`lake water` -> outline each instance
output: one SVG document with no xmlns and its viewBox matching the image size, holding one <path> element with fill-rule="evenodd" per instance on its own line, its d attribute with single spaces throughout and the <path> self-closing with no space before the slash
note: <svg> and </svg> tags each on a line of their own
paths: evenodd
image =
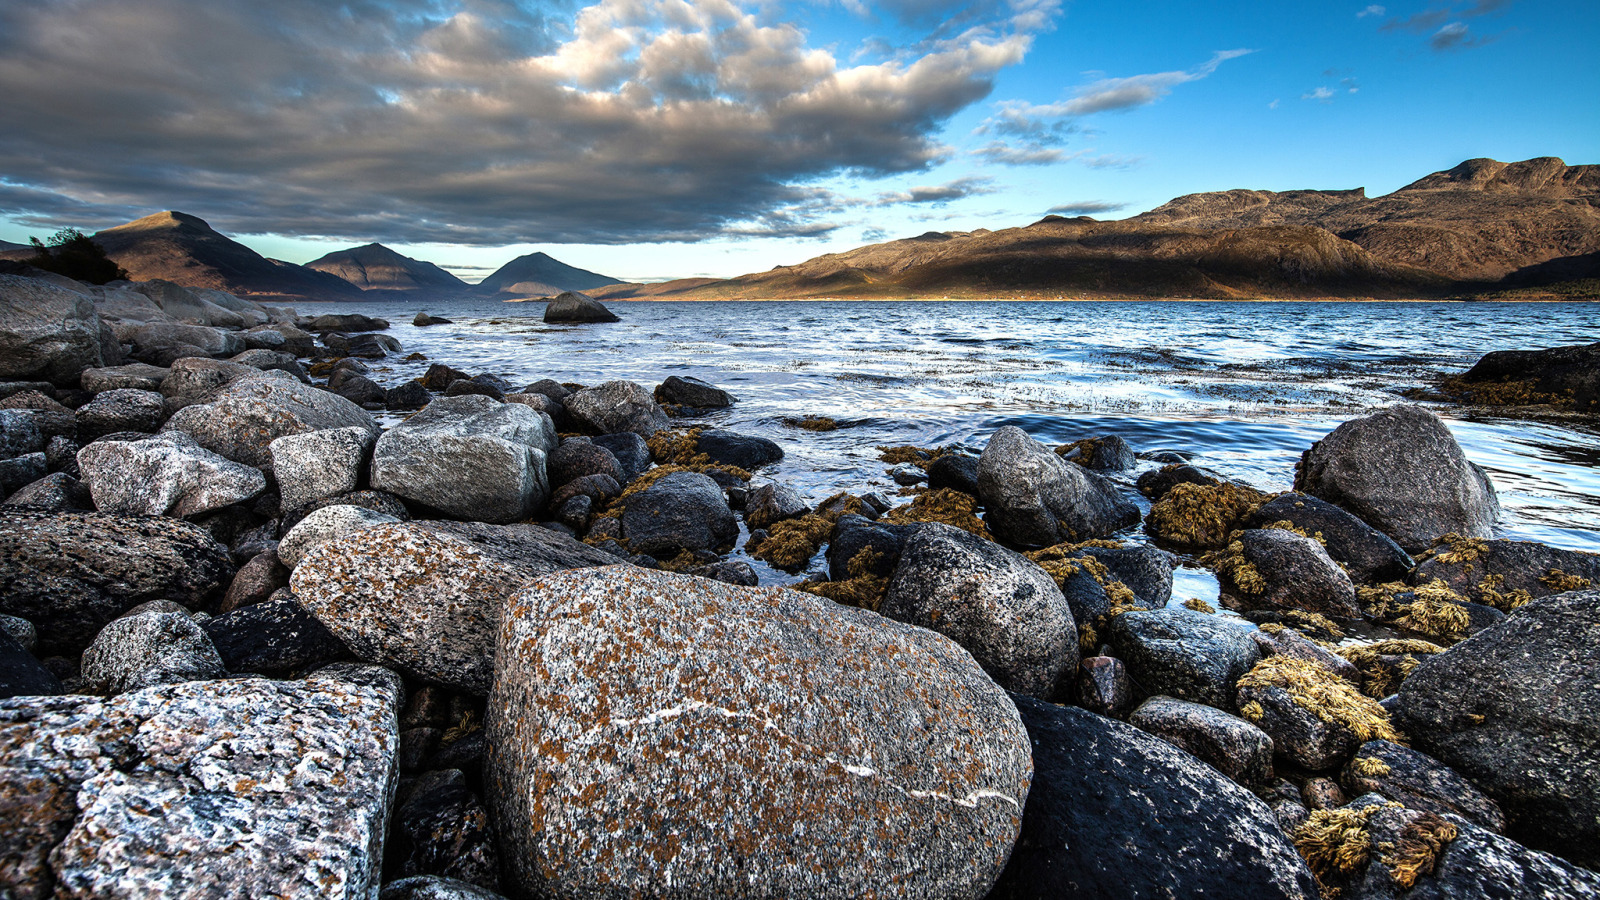
<svg viewBox="0 0 1600 900">
<path fill-rule="evenodd" d="M 879 444 L 960 445 L 979 452 L 995 428 L 1015 424 L 1049 445 L 1104 434 L 1120 434 L 1138 451 L 1173 449 L 1194 455 L 1194 462 L 1268 491 L 1287 490 L 1300 453 L 1342 421 L 1402 400 L 1399 392 L 1462 370 L 1488 351 L 1600 341 L 1600 305 L 1460 303 L 923 302 L 919 301 L 635 302 L 610 304 L 621 323 L 572 327 L 544 325 L 543 304 L 465 300 L 427 305 L 428 312 L 453 319 L 455 324 L 418 329 L 409 324 L 421 306 L 401 303 L 314 304 L 301 313 L 359 312 L 386 317 L 404 347 L 473 374 L 491 371 L 520 385 L 542 378 L 590 384 L 621 378 L 652 386 L 670 375 L 692 375 L 732 391 L 739 402 L 698 422 L 771 438 L 784 447 L 787 458 L 759 474 L 790 485 L 814 502 L 841 491 L 894 490 L 874 448 Z M 1501 536 L 1600 552 L 1600 423 L 1526 422 L 1437 407 L 1470 458 L 1490 472 L 1504 508 Z M 421 374 L 430 363 L 388 360 L 374 376 L 388 387 Z M 810 415 L 833 417 L 846 427 L 823 434 L 798 430 L 784 421 Z M 1206 592 L 1200 578 L 1175 589 L 1180 598 Z M 764 580 L 792 580 L 762 566 Z M 1129 486 L 1137 471 L 1117 477 Z"/>
</svg>

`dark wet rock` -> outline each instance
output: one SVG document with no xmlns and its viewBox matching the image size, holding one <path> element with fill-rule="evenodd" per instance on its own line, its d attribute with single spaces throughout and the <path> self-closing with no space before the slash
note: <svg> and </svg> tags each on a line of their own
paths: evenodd
<svg viewBox="0 0 1600 900">
<path fill-rule="evenodd" d="M 591 497 L 581 494 L 567 496 L 560 504 L 552 503 L 557 521 L 569 528 L 576 534 L 586 529 L 595 504 Z"/>
<path fill-rule="evenodd" d="M 303 383 L 310 383 L 310 378 L 306 370 L 300 363 L 294 354 L 272 349 L 248 349 L 232 357 L 229 361 L 250 366 L 259 370 L 276 370 L 288 373 Z"/>
<path fill-rule="evenodd" d="M 1246 522 L 1250 528 L 1259 528 L 1285 521 L 1309 535 L 1321 537 L 1328 556 L 1343 565 L 1352 581 L 1359 584 L 1395 581 L 1404 577 L 1414 564 L 1410 556 L 1391 538 L 1339 507 L 1308 494 L 1291 492 L 1277 496 L 1259 508 Z"/>
<path fill-rule="evenodd" d="M 974 496 L 978 495 L 978 458 L 959 454 L 946 454 L 929 463 L 926 470 L 930 489 L 952 488 Z"/>
<path fill-rule="evenodd" d="M 445 324 L 452 324 L 453 320 L 442 317 L 433 316 L 425 312 L 419 312 L 413 320 L 414 327 L 426 327 Z"/>
<path fill-rule="evenodd" d="M 344 370 L 334 371 L 327 387 L 334 393 L 358 405 L 385 403 L 388 391 L 377 383 L 364 375 Z"/>
<path fill-rule="evenodd" d="M 29 389 L 18 391 L 0 400 L 0 409 L 26 409 L 72 415 L 74 410 L 62 404 L 54 395 L 58 393 L 65 394 L 67 389 L 55 389 L 47 384 L 42 384 L 48 391 Z M 80 392 L 91 399 L 87 392 Z"/>
<path fill-rule="evenodd" d="M 1489 540 L 1485 541 L 1459 541 L 1456 546 L 1442 544 L 1423 556 L 1407 580 L 1414 585 L 1423 585 L 1435 580 L 1442 580 L 1446 586 L 1471 600 L 1510 607 L 1505 600 L 1515 596 L 1517 600 L 1535 599 L 1573 590 L 1584 590 L 1600 586 L 1600 555 L 1552 547 L 1535 542 Z"/>
<path fill-rule="evenodd" d="M 1400 686 L 1396 722 L 1415 746 L 1465 776 L 1499 803 L 1507 818 L 1507 834 L 1531 847 L 1551 852 L 1590 868 L 1600 867 L 1600 782 L 1600 590 L 1564 594 L 1533 601 L 1502 621 L 1445 651 L 1427 658 Z"/>
<path fill-rule="evenodd" d="M 766 483 L 748 493 L 745 505 L 745 521 L 751 529 L 766 528 L 776 522 L 800 517 L 810 512 L 810 508 L 796 492 L 786 486 L 774 483 Z"/>
<path fill-rule="evenodd" d="M 1237 700 L 1243 715 L 1272 737 L 1277 755 L 1313 772 L 1329 771 L 1343 765 L 1364 741 L 1379 736 L 1393 737 L 1386 716 L 1376 703 L 1356 692 L 1355 688 L 1315 665 L 1273 656 L 1257 667 L 1238 686 Z"/>
<path fill-rule="evenodd" d="M 266 481 L 260 469 L 230 461 L 205 449 L 185 434 L 164 434 L 136 442 L 102 441 L 90 444 L 78 452 L 79 468 L 98 511 L 126 515 L 189 517 L 249 500 L 265 491 Z"/>
<path fill-rule="evenodd" d="M 387 330 L 390 324 L 386 320 L 359 314 L 325 314 L 313 318 L 306 324 L 309 331 L 318 333 L 335 332 L 365 332 Z"/>
<path fill-rule="evenodd" d="M 447 397 L 470 396 L 484 396 L 503 402 L 506 396 L 505 391 L 496 385 L 481 382 L 475 379 L 462 379 L 454 381 L 444 392 Z"/>
<path fill-rule="evenodd" d="M 1330 673 L 1352 683 L 1360 683 L 1360 672 L 1354 664 L 1311 640 L 1294 629 L 1272 624 L 1264 624 L 1250 635 L 1260 651 L 1262 658 L 1283 655 L 1315 664 L 1327 669 Z"/>
<path fill-rule="evenodd" d="M 225 674 L 222 662 L 205 631 L 187 613 L 149 612 L 119 618 L 106 625 L 82 656 L 82 677 L 89 692 L 105 695 L 116 695 L 157 685 L 219 678 Z"/>
<path fill-rule="evenodd" d="M 1310 810 L 1334 809 L 1345 805 L 1347 800 L 1340 786 L 1330 778 L 1318 776 L 1306 779 L 1301 789 L 1302 802 Z"/>
<path fill-rule="evenodd" d="M 754 587 L 759 584 L 759 577 L 751 563 L 740 560 L 725 560 L 718 562 L 686 569 L 685 574 L 692 575 L 738 586 Z"/>
<path fill-rule="evenodd" d="M 586 428 L 600 434 L 631 432 L 644 438 L 669 427 L 669 421 L 648 390 L 634 382 L 618 380 L 573 393 L 563 401 L 570 414 Z"/>
<path fill-rule="evenodd" d="M 230 382 L 205 403 L 187 407 L 177 412 L 163 427 L 164 431 L 184 431 L 209 450 L 232 460 L 263 469 L 272 468 L 270 444 L 278 438 L 315 431 L 358 426 L 376 434 L 379 426 L 369 413 L 348 400 L 315 387 L 306 386 L 279 372 L 259 372 Z"/>
<path fill-rule="evenodd" d="M 549 499 L 544 455 L 556 446 L 555 428 L 547 416 L 523 406 L 502 404 L 483 397 L 453 397 L 434 401 L 427 408 L 382 435 L 373 452 L 371 485 L 455 517 L 495 523 L 514 522 L 536 514 Z"/>
<path fill-rule="evenodd" d="M 16 381 L 0 380 L 0 400 L 9 400 L 21 394 L 28 393 L 34 393 L 49 396 L 59 389 L 49 381 Z"/>
<path fill-rule="evenodd" d="M 396 386 L 385 391 L 383 400 L 386 410 L 406 410 L 419 409 L 426 406 L 432 399 L 432 395 L 417 381 L 413 380 Z"/>
<path fill-rule="evenodd" d="M 1470 537 L 1490 537 L 1499 509 L 1494 487 L 1484 470 L 1468 461 L 1444 423 L 1431 412 L 1416 406 L 1402 405 L 1344 423 L 1304 453 L 1297 469 L 1295 489 L 1337 504 L 1391 537 L 1412 554 L 1427 549 L 1438 537 L 1451 532 Z"/>
<path fill-rule="evenodd" d="M 353 658 L 349 649 L 319 621 L 287 594 L 218 615 L 205 622 L 203 627 L 227 671 L 284 678 L 334 662 Z"/>
<path fill-rule="evenodd" d="M 470 380 L 470 376 L 466 373 L 440 363 L 431 363 L 421 380 L 422 385 L 428 390 L 441 393 L 447 390 L 451 384 L 459 380 Z"/>
<path fill-rule="evenodd" d="M 1493 351 L 1482 357 L 1472 368 L 1455 380 L 1455 386 L 1472 398 L 1474 386 L 1519 383 L 1533 392 L 1558 397 L 1580 411 L 1592 411 L 1600 406 L 1600 342 L 1584 345 L 1575 345 L 1544 349 Z"/>
<path fill-rule="evenodd" d="M 551 499 L 551 508 L 559 508 L 575 497 L 583 497 L 591 501 L 591 505 L 597 505 L 616 496 L 621 493 L 621 488 L 617 481 L 608 474 L 585 475 L 569 482 L 554 493 Z"/>
<path fill-rule="evenodd" d="M 347 505 L 332 505 L 317 509 L 307 515 L 285 534 L 277 549 L 277 554 L 282 564 L 292 571 L 297 567 L 305 555 L 322 543 L 381 525 L 400 522 L 396 517 L 360 507 Z"/>
<path fill-rule="evenodd" d="M 376 439 L 374 432 L 360 426 L 321 430 L 285 436 L 275 440 L 268 446 L 283 508 L 290 510 L 305 508 L 318 501 L 350 492 L 356 489 Z"/>
<path fill-rule="evenodd" d="M 39 480 L 47 474 L 47 459 L 44 453 L 38 452 L 0 461 L 0 495 L 7 495 Z"/>
<path fill-rule="evenodd" d="M 868 574 L 887 579 L 892 575 L 899 562 L 905 542 L 920 526 L 912 524 L 904 525 L 876 522 L 859 515 L 845 515 L 836 522 L 827 550 L 830 579 L 840 582 L 852 576 L 849 564 L 860 556 Z"/>
<path fill-rule="evenodd" d="M 652 456 L 646 441 L 637 434 L 630 432 L 622 432 L 614 434 L 602 434 L 591 438 L 592 443 L 611 452 L 621 468 L 623 477 L 618 479 L 623 484 L 632 481 L 651 466 Z"/>
<path fill-rule="evenodd" d="M 951 526 L 934 524 L 919 527 L 906 541 L 879 612 L 886 617 L 938 631 L 967 649 L 990 676 L 1005 689 L 1048 699 L 1071 688 L 1078 662 L 1077 631 L 1071 609 L 1054 581 L 1040 567 L 1015 552 Z"/>
<path fill-rule="evenodd" d="M 385 885 L 377 900 L 506 900 L 502 895 L 466 882 L 434 876 L 414 876 L 393 881 Z"/>
<path fill-rule="evenodd" d="M 699 433 L 696 442 L 696 449 L 710 457 L 712 463 L 752 470 L 781 461 L 784 456 L 783 448 L 769 439 L 716 429 L 709 429 Z"/>
<path fill-rule="evenodd" d="M 93 401 L 79 408 L 75 413 L 78 434 L 83 441 L 90 441 L 100 436 L 124 431 L 155 432 L 164 420 L 164 397 L 158 392 L 128 388 L 105 391 L 97 394 Z"/>
<path fill-rule="evenodd" d="M 1151 608 L 1166 606 L 1172 595 L 1173 567 L 1171 555 L 1154 547 L 1141 545 L 1116 549 L 1091 547 L 1082 548 L 1080 555 L 1096 560 L 1105 566 L 1111 579 L 1121 582 L 1132 590 L 1142 605 Z"/>
<path fill-rule="evenodd" d="M 218 609 L 219 614 L 229 612 L 266 601 L 278 590 L 288 586 L 289 570 L 280 560 L 275 545 L 273 549 L 259 553 L 242 565 L 230 584 Z"/>
<path fill-rule="evenodd" d="M 654 396 L 658 403 L 705 409 L 729 407 L 735 402 L 735 398 L 729 393 L 695 377 L 674 375 L 669 377 L 654 389 Z"/>
<path fill-rule="evenodd" d="M 581 477 L 600 474 L 607 475 L 621 483 L 631 479 L 624 478 L 624 470 L 613 453 L 609 450 L 584 438 L 568 438 L 548 454 L 547 469 L 550 485 L 554 489 Z"/>
<path fill-rule="evenodd" d="M 1342 783 L 1356 796 L 1375 793 L 1415 810 L 1459 817 L 1493 832 L 1504 832 L 1505 820 L 1499 806 L 1464 778 L 1443 764 L 1420 752 L 1383 739 L 1364 743 L 1341 773 Z"/>
<path fill-rule="evenodd" d="M 1124 661 L 1136 685 L 1144 695 L 1165 695 L 1211 706 L 1224 711 L 1235 711 L 1236 682 L 1259 660 L 1259 653 L 1246 628 L 1212 616 L 1185 609 L 1166 608 L 1131 612 L 1113 618 L 1108 636 L 1117 656 Z"/>
<path fill-rule="evenodd" d="M 20 488 L 4 501 L 7 506 L 29 506 L 55 510 L 89 511 L 93 509 L 93 501 L 88 489 L 74 477 L 58 472 L 44 476 Z"/>
<path fill-rule="evenodd" d="M 451 686 L 480 696 L 488 690 L 492 665 L 494 633 L 505 599 L 531 580 L 562 569 L 614 564 L 615 557 L 554 532 L 533 526 L 498 526 L 473 523 L 432 522 L 382 525 L 321 544 L 296 566 L 290 583 L 297 600 L 362 659 L 394 667 L 424 681 Z"/>
<path fill-rule="evenodd" d="M 80 372 L 87 368 L 107 365 L 101 339 L 101 323 L 91 298 L 41 280 L 12 275 L 0 275 L 0 380 L 18 380 L 41 379 L 63 385 L 76 384 Z"/>
<path fill-rule="evenodd" d="M 1240 533 L 1236 542 L 1240 546 L 1236 552 L 1230 547 L 1229 560 L 1219 565 L 1218 574 L 1225 590 L 1245 608 L 1266 608 L 1301 611 L 1336 617 L 1357 618 L 1362 615 L 1350 578 L 1314 539 L 1281 529 L 1251 529 Z"/>
<path fill-rule="evenodd" d="M 83 389 L 95 393 L 119 389 L 133 389 L 159 392 L 163 381 L 169 373 L 170 369 L 138 363 L 131 363 L 121 366 L 86 369 L 80 377 Z"/>
<path fill-rule="evenodd" d="M 1273 778 L 1273 741 L 1264 731 L 1247 721 L 1209 706 L 1164 696 L 1155 696 L 1146 701 L 1128 716 L 1129 724 L 1158 737 L 1199 758 L 1236 782 L 1246 786 L 1265 784 Z"/>
<path fill-rule="evenodd" d="M 1221 476 L 1211 471 L 1183 463 L 1175 463 L 1141 474 L 1136 480 L 1136 485 L 1140 492 L 1153 501 L 1158 501 L 1180 484 L 1193 484 L 1204 487 L 1222 484 L 1224 480 Z"/>
<path fill-rule="evenodd" d="M 1195 757 L 1133 727 L 1083 710 L 1016 698 L 1032 744 L 1035 774 L 1029 793 L 1022 832 L 1002 878 L 990 896 L 994 900 L 1073 897 L 1138 898 L 1207 897 L 1315 899 L 1318 895 L 1314 880 L 1266 804 Z"/>
<path fill-rule="evenodd" d="M 1099 476 L 1064 462 L 1047 448 L 1012 425 L 997 430 L 979 460 L 979 496 L 986 508 L 985 523 L 996 536 L 1016 544 L 1042 546 L 1106 536 L 1138 521 L 1139 509 L 1120 495 L 1113 485 Z"/>
<path fill-rule="evenodd" d="M 679 472 L 662 477 L 648 488 L 625 499 L 621 518 L 623 535 L 632 550 L 665 559 L 685 550 L 711 550 L 732 543 L 738 534 L 737 520 L 725 500 L 721 489 L 709 476 L 691 472 Z"/>
<path fill-rule="evenodd" d="M 566 324 L 609 323 L 619 321 L 618 317 L 597 300 L 585 294 L 575 291 L 566 291 L 549 300 L 542 315 L 545 323 Z"/>
<path fill-rule="evenodd" d="M 401 343 L 391 336 L 371 333 L 353 334 L 329 333 L 322 336 L 322 342 L 329 350 L 338 355 L 366 359 L 381 360 L 392 354 L 399 354 L 403 349 Z"/>
<path fill-rule="evenodd" d="M 1077 703 L 1081 706 L 1100 715 L 1121 718 L 1133 704 L 1133 687 L 1125 666 L 1121 660 L 1108 656 L 1095 656 L 1081 659 L 1077 689 Z"/>
<path fill-rule="evenodd" d="M 236 379 L 261 374 L 259 369 L 232 362 L 195 357 L 186 357 L 172 362 L 161 384 L 160 391 L 167 399 L 169 410 L 208 401 L 219 390 Z"/>
<path fill-rule="evenodd" d="M 0 628 L 0 699 L 22 696 L 56 695 L 62 693 L 61 681 L 34 657 L 31 651 L 15 638 L 9 629 Z M 4 846 L 5 840 L 0 837 L 0 846 Z"/>
<path fill-rule="evenodd" d="M 1080 441 L 1064 446 L 1065 451 L 1059 454 L 1064 460 L 1075 463 L 1087 469 L 1098 471 L 1125 471 L 1136 466 L 1136 456 L 1130 445 L 1121 436 L 1109 435 Z"/>
<path fill-rule="evenodd" d="M 521 389 L 520 393 L 541 394 L 559 402 L 564 400 L 575 392 L 565 385 L 548 378 L 532 383 Z"/>
<path fill-rule="evenodd" d="M 47 445 L 45 451 L 48 470 L 63 473 L 75 478 L 81 474 L 78 469 L 76 455 L 81 446 L 77 440 L 63 437 L 52 437 Z"/>
<path fill-rule="evenodd" d="M 271 330 L 283 336 L 284 340 L 281 346 L 267 348 L 290 353 L 300 358 L 312 357 L 317 351 L 315 339 L 311 334 L 285 322 L 264 327 L 262 331 Z M 251 345 L 252 334 L 248 332 L 244 335 L 247 346 Z"/>
<path fill-rule="evenodd" d="M 891 479 L 898 485 L 905 487 L 914 486 L 927 481 L 927 474 L 921 469 L 908 463 L 892 467 L 888 473 Z"/>
<path fill-rule="evenodd" d="M 614 567 L 550 576 L 513 598 L 500 636 L 493 693 L 488 704 L 486 791 L 514 893 L 585 897 L 600 889 L 640 895 L 725 896 L 982 896 L 999 873 L 1019 827 L 1030 766 L 1025 733 L 1009 700 L 958 646 L 939 635 L 791 590 L 735 587 L 670 573 Z M 642 801 L 654 828 L 637 829 Z M 794 825 L 803 818 L 807 839 L 795 840 Z"/>
<path fill-rule="evenodd" d="M 422 773 L 404 801 L 398 804 L 391 825 L 391 844 L 385 849 L 389 859 L 387 869 L 400 876 L 434 875 L 452 878 L 491 889 L 499 887 L 499 858 L 487 812 L 459 769 Z"/>
<path fill-rule="evenodd" d="M 0 411 L 0 459 L 7 459 L 43 451 L 46 446 L 46 439 L 36 423 L 35 417 L 29 411 L 5 409 Z"/>
</svg>

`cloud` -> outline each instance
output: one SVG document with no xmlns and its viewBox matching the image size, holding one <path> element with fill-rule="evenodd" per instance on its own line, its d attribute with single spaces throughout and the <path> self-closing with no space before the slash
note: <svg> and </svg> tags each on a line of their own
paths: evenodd
<svg viewBox="0 0 1600 900">
<path fill-rule="evenodd" d="M 1054 14 L 1054 0 L 1014 0 L 974 6 L 964 28 L 882 61 L 850 63 L 757 0 L 597 0 L 576 12 L 493 0 L 369 0 L 345 5 L 309 0 L 79 0 L 73 3 L 0 4 L 0 77 L 8 97 L 0 107 L 0 209 L 30 223 L 98 228 L 169 207 L 198 214 L 227 231 L 386 242 L 478 244 L 698 240 L 715 234 L 813 236 L 834 227 L 807 185 L 840 171 L 870 178 L 923 171 L 952 154 L 936 137 L 951 116 L 988 95 L 999 72 L 1020 62 Z"/>
<path fill-rule="evenodd" d="M 1277 98 L 1279 99 L 1275 99 L 1268 104 L 1268 109 L 1276 109 L 1280 106 L 1281 98 Z"/>
<path fill-rule="evenodd" d="M 1370 16 L 1376 16 L 1380 17 L 1386 15 L 1387 11 L 1384 6 L 1374 4 L 1366 7 L 1355 15 L 1358 18 L 1364 18 Z"/>
<path fill-rule="evenodd" d="M 1500 35 L 1477 36 L 1472 34 L 1470 25 L 1463 20 L 1497 13 L 1510 7 L 1512 0 L 1477 0 L 1469 4 L 1456 3 L 1429 9 L 1404 18 L 1391 18 L 1379 27 L 1382 32 L 1405 32 L 1428 36 L 1428 44 L 1433 51 L 1440 52 L 1481 46 L 1494 42 Z"/>
<path fill-rule="evenodd" d="M 976 156 L 991 164 L 1015 166 L 1055 164 L 1068 157 L 1063 150 L 1034 145 L 1015 147 L 1003 142 L 995 141 L 971 151 L 972 155 Z"/>
<path fill-rule="evenodd" d="M 929 204 L 942 205 L 951 201 L 979 195 L 995 193 L 997 189 L 993 185 L 994 178 L 979 176 L 966 176 L 941 185 L 913 187 L 903 192 L 888 192 L 881 194 L 874 205 L 885 206 L 904 204 Z"/>
<path fill-rule="evenodd" d="M 1053 206 L 1047 212 L 1051 214 L 1070 216 L 1095 215 L 1121 210 L 1127 207 L 1128 203 L 1094 200 L 1084 200 Z"/>
<path fill-rule="evenodd" d="M 1193 70 L 1155 73 L 1116 78 L 1103 79 L 1088 86 L 1069 100 L 1040 109 L 1051 110 L 1046 114 L 1078 116 L 1102 112 L 1126 110 L 1153 103 L 1167 96 L 1175 86 L 1202 79 L 1214 73 L 1221 63 L 1255 52 L 1246 48 L 1216 52 L 1211 59 Z"/>
<path fill-rule="evenodd" d="M 1079 162 L 1088 167 L 1098 169 L 1127 169 L 1136 167 L 1144 161 L 1144 156 L 1125 156 L 1113 154 L 1104 154 L 1102 155 L 1086 155 L 1080 158 Z"/>
<path fill-rule="evenodd" d="M 1324 86 L 1319 86 L 1313 90 L 1300 96 L 1302 100 L 1313 100 L 1324 103 L 1328 103 L 1335 95 L 1335 91 L 1328 87 Z"/>
</svg>

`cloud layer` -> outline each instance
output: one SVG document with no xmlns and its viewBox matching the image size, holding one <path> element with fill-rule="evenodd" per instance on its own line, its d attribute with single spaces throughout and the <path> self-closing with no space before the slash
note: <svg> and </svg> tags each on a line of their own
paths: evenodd
<svg viewBox="0 0 1600 900">
<path fill-rule="evenodd" d="M 951 115 L 988 95 L 996 72 L 1018 63 L 1055 11 L 1054 2 L 903 3 L 891 11 L 908 19 L 934 15 L 943 30 L 878 62 L 847 63 L 810 44 L 803 30 L 728 0 L 605 0 L 563 15 L 502 0 L 363 0 L 337 5 L 311 0 L 80 0 L 72 3 L 0 5 L 0 82 L 8 87 L 0 127 L 0 211 L 33 224 L 97 227 L 166 207 L 195 212 L 228 231 L 349 239 L 499 245 L 519 242 L 693 240 L 712 235 L 817 235 L 838 227 L 815 218 L 825 207 L 808 183 L 842 171 L 871 177 L 922 171 L 950 154 L 934 137 Z"/>
</svg>

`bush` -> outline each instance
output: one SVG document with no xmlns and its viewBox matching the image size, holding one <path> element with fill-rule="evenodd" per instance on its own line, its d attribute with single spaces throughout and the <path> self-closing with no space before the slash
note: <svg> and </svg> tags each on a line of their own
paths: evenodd
<svg viewBox="0 0 1600 900">
<path fill-rule="evenodd" d="M 27 263 L 38 268 L 91 284 L 100 284 L 129 278 L 127 272 L 107 257 L 106 252 L 78 229 L 66 228 L 57 232 L 43 243 L 37 237 L 29 238 L 36 254 Z"/>
</svg>

